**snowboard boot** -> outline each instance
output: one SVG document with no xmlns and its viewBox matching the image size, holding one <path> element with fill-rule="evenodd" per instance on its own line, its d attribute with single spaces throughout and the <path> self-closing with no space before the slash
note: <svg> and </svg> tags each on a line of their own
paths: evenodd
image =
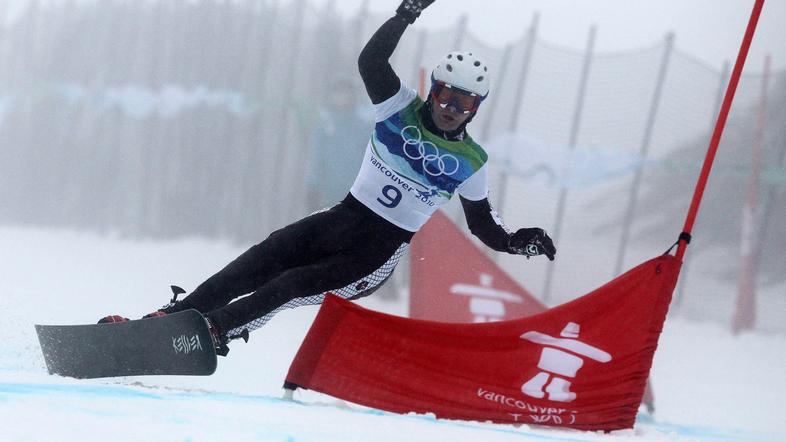
<svg viewBox="0 0 786 442">
<path fill-rule="evenodd" d="M 129 320 L 129 319 L 119 315 L 110 315 L 102 318 L 96 323 L 101 324 L 105 324 L 130 321 Z"/>
<path fill-rule="evenodd" d="M 145 315 L 141 318 L 144 319 L 153 318 L 167 316 L 167 315 L 168 314 L 161 310 L 156 311 Z"/>
<path fill-rule="evenodd" d="M 166 316 L 167 314 L 166 309 L 169 309 L 178 303 L 177 296 L 186 292 L 185 290 L 177 286 L 170 286 L 173 293 L 173 297 L 167 305 L 158 310 L 143 316 L 142 319 L 152 318 Z M 129 319 L 119 315 L 109 315 L 100 319 L 97 323 L 99 324 L 103 324 L 129 321 Z"/>
<path fill-rule="evenodd" d="M 144 315 L 142 319 L 152 318 L 165 316 L 170 313 L 180 311 L 180 309 L 173 309 L 178 303 L 177 296 L 187 292 L 179 286 L 172 285 L 170 287 L 173 293 L 172 299 L 170 299 L 169 303 L 165 305 L 159 309 L 151 313 Z"/>
<path fill-rule="evenodd" d="M 226 356 L 230 350 L 228 346 L 229 338 L 218 329 L 218 327 L 213 324 L 208 317 L 205 316 L 205 320 L 209 328 L 211 335 L 214 347 L 217 355 L 222 356 Z"/>
</svg>

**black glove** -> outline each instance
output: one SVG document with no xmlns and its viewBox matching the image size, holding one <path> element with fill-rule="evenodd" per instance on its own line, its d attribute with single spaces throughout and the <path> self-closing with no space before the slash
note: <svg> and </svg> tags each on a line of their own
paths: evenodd
<svg viewBox="0 0 786 442">
<path fill-rule="evenodd" d="M 524 228 L 520 229 L 509 237 L 508 248 L 509 252 L 515 254 L 526 255 L 527 257 L 545 254 L 550 261 L 554 261 L 555 257 L 556 249 L 551 239 L 542 228 Z"/>
<path fill-rule="evenodd" d="M 396 11 L 396 15 L 400 16 L 405 19 L 408 23 L 413 24 L 420 15 L 423 10 L 434 2 L 436 0 L 404 0 Z"/>
</svg>

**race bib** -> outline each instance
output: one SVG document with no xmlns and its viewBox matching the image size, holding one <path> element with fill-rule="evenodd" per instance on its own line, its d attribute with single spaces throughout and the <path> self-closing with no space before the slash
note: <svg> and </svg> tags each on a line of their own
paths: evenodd
<svg viewBox="0 0 786 442">
<path fill-rule="evenodd" d="M 460 141 L 449 141 L 427 131 L 423 126 L 420 115 L 420 110 L 424 104 L 414 91 L 403 84 L 395 96 L 375 106 L 377 123 L 371 139 L 368 144 L 360 171 L 351 189 L 352 195 L 376 213 L 396 225 L 409 231 L 416 232 L 440 206 L 448 202 L 456 191 L 467 199 L 480 200 L 487 196 L 486 164 L 487 158 L 486 152 L 469 137 Z"/>
</svg>

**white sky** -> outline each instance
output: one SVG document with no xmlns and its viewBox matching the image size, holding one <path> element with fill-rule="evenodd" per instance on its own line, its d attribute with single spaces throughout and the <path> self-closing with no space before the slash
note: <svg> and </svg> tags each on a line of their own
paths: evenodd
<svg viewBox="0 0 786 442">
<path fill-rule="evenodd" d="M 488 43 L 501 45 L 521 37 L 536 11 L 540 12 L 539 36 L 546 41 L 580 50 L 584 48 L 589 28 L 593 23 L 598 26 L 595 49 L 598 53 L 650 46 L 670 31 L 676 32 L 676 46 L 683 51 L 695 55 L 719 69 L 725 59 L 734 62 L 755 0 L 437 0 L 421 17 L 416 25 L 438 28 L 444 28 L 454 25 L 461 14 L 469 14 L 469 30 Z M 786 68 L 786 0 L 766 0 L 746 66 L 746 71 L 762 71 L 765 53 L 771 55 L 773 68 L 780 69 Z M 370 0 L 371 11 L 382 13 L 393 12 L 399 4 L 399 0 Z M 352 14 L 359 9 L 364 0 L 333 0 L 341 13 Z M 331 0 L 308 0 L 316 4 L 323 4 Z"/>
<path fill-rule="evenodd" d="M 720 70 L 724 60 L 734 61 L 755 0 L 438 0 L 424 12 L 416 25 L 442 29 L 454 26 L 461 15 L 468 14 L 470 31 L 488 43 L 501 46 L 522 36 L 536 11 L 540 13 L 539 37 L 546 41 L 580 50 L 584 49 L 589 28 L 593 24 L 597 24 L 596 52 L 605 52 L 646 47 L 663 38 L 668 31 L 675 31 L 677 48 L 700 58 Z M 786 69 L 786 0 L 766 0 L 746 66 L 746 71 L 762 71 L 766 53 L 771 55 L 773 69 Z M 394 12 L 400 0 L 309 0 L 312 4 L 320 6 L 333 1 L 337 9 L 347 16 L 356 13 L 364 1 L 369 1 L 371 10 L 381 14 Z M 0 0 L 0 8 L 10 7 L 12 12 L 32 0 Z M 285 3 L 295 0 L 277 0 Z"/>
</svg>

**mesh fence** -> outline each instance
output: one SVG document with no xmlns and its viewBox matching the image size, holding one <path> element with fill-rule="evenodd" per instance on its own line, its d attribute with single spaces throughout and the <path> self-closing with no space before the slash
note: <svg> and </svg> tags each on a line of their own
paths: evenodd
<svg viewBox="0 0 786 442">
<path fill-rule="evenodd" d="M 334 201 L 320 196 L 336 177 L 326 174 L 317 149 L 325 149 L 351 182 L 374 121 L 355 65 L 363 44 L 386 18 L 359 11 L 354 17 L 342 17 L 328 6 L 316 7 L 305 1 L 159 1 L 106 0 L 91 2 L 32 2 L 18 17 L 2 19 L 0 41 L 0 222 L 89 229 L 145 237 L 208 236 L 248 242 Z M 467 31 L 466 21 L 460 21 L 436 33 L 416 26 L 405 34 L 391 62 L 403 81 L 418 87 L 420 68 L 432 68 L 447 51 L 459 48 L 476 52 L 486 60 L 492 73 L 492 91 L 469 130 L 492 155 L 492 200 L 510 226 L 538 225 L 559 230 L 559 259 L 551 269 L 536 259 L 524 264 L 519 257 L 497 256 L 499 263 L 531 291 L 552 304 L 574 298 L 606 282 L 619 272 L 617 261 L 626 269 L 670 246 L 679 234 L 729 70 L 709 65 L 679 50 L 679 36 L 634 51 L 590 54 L 539 40 L 536 25 L 507 47 L 492 47 Z M 674 307 L 684 315 L 730 322 L 735 302 L 741 223 L 764 76 L 750 65 L 742 79 L 698 223 Z M 769 228 L 762 235 L 758 327 L 783 331 L 786 307 L 784 170 L 783 165 L 786 75 L 776 71 L 769 79 L 759 211 Z M 630 226 L 631 237 L 620 259 L 621 232 Z M 563 196 L 565 217 L 557 221 L 557 205 Z M 458 205 L 453 202 L 447 211 L 460 221 Z M 641 185 L 635 193 L 630 192 L 638 173 Z M 626 215 L 631 200 L 635 202 L 631 220 Z M 553 285 L 548 289 L 548 272 L 553 271 Z"/>
</svg>

